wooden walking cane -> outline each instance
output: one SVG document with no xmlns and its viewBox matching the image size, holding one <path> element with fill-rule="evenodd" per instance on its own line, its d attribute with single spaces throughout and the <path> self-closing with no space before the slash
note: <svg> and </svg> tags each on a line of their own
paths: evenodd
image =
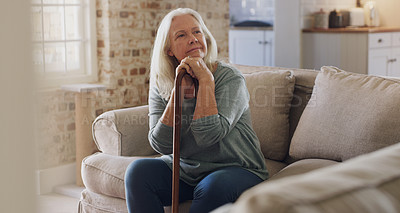
<svg viewBox="0 0 400 213">
<path fill-rule="evenodd" d="M 178 213 L 179 207 L 179 175 L 180 163 L 179 165 L 180 159 L 180 141 L 181 119 L 181 108 L 182 110 L 181 101 L 181 83 L 183 78 L 185 74 L 189 74 L 183 69 L 179 71 L 178 70 L 178 74 L 175 80 L 175 96 L 174 103 L 175 101 L 174 110 L 174 124 L 173 131 L 174 129 L 173 142 L 173 166 L 172 189 L 172 213 Z M 195 86 L 195 96 L 197 96 L 198 84 L 197 79 L 193 79 Z"/>
</svg>

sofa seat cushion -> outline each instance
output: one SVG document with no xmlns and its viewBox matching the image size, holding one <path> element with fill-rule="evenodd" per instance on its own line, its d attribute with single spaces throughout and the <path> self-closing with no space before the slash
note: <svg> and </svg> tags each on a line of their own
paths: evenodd
<svg viewBox="0 0 400 213">
<path fill-rule="evenodd" d="M 82 191 L 80 200 L 78 206 L 78 213 L 90 213 L 94 212 L 99 213 L 107 213 L 111 212 L 128 213 L 128 212 L 125 199 L 118 198 L 100 194 L 91 191 L 87 189 L 84 189 L 86 190 Z"/>
<path fill-rule="evenodd" d="M 226 206 L 213 212 L 214 213 L 240 213 L 244 212 L 249 213 L 276 212 L 284 213 L 307 212 L 323 213 L 336 212 L 357 213 L 361 212 L 365 213 L 388 212 L 400 212 L 400 143 L 380 150 L 354 158 L 343 163 L 316 170 L 302 175 L 297 175 L 273 181 L 266 181 L 250 189 L 240 196 L 237 202 L 230 206 Z"/>
<path fill-rule="evenodd" d="M 315 81 L 315 85 L 311 99 L 308 103 L 301 117 L 292 139 L 289 153 L 292 158 L 296 159 L 319 158 L 341 161 L 388 146 L 400 141 L 400 83 L 397 81 L 381 77 L 346 72 L 333 67 L 322 67 Z"/>
<path fill-rule="evenodd" d="M 82 174 L 83 182 L 86 188 L 93 192 L 113 197 L 125 199 L 124 178 L 126 169 L 129 165 L 129 164 L 135 160 L 143 158 L 150 158 L 148 157 L 131 157 L 115 156 L 102 153 L 96 153 L 83 159 L 82 164 L 81 170 Z"/>
<path fill-rule="evenodd" d="M 253 128 L 259 139 L 262 151 L 265 157 L 274 160 L 280 161 L 284 160 L 287 155 L 290 140 L 289 135 L 289 117 L 291 102 L 293 98 L 293 93 L 295 81 L 295 78 L 292 71 L 284 70 L 277 71 L 263 71 L 246 74 L 243 74 L 246 80 L 247 87 L 250 97 L 249 103 Z"/>
<path fill-rule="evenodd" d="M 267 159 L 265 159 L 266 166 L 269 174 L 269 177 L 271 177 L 280 171 L 288 165 L 288 164 L 283 162 Z"/>
<path fill-rule="evenodd" d="M 329 166 L 338 164 L 340 162 L 330 160 L 320 159 L 303 159 L 305 160 L 300 160 L 289 165 L 281 170 L 270 178 L 269 177 L 268 181 L 280 179 L 282 178 L 300 174 L 303 174 L 311 171 Z"/>
<path fill-rule="evenodd" d="M 131 157 L 115 156 L 107 154 L 101 153 L 96 153 L 83 159 L 82 164 L 82 176 L 85 187 L 89 190 L 96 193 L 106 195 L 112 197 L 118 198 L 125 199 L 125 195 L 124 180 L 125 172 L 130 163 L 137 159 L 146 158 L 152 158 L 160 156 L 158 155 L 147 157 Z M 270 176 L 274 175 L 287 166 L 287 164 L 282 162 L 267 159 L 265 160 Z"/>
<path fill-rule="evenodd" d="M 95 193 L 87 189 L 86 189 L 81 193 L 81 198 L 78 205 L 78 213 L 108 213 L 113 212 L 124 213 L 128 213 L 125 199 L 117 198 Z M 191 201 L 187 201 L 179 205 L 179 212 L 184 213 L 188 213 L 191 205 Z M 171 207 L 164 207 L 164 213 L 171 213 Z"/>
</svg>

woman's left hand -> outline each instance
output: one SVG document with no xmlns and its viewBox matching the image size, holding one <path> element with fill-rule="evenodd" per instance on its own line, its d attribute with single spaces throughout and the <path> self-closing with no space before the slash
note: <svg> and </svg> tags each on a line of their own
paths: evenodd
<svg viewBox="0 0 400 213">
<path fill-rule="evenodd" d="M 197 79 L 199 82 L 204 81 L 214 81 L 214 77 L 211 71 L 209 70 L 204 61 L 201 57 L 186 57 L 181 61 L 181 65 L 183 63 L 187 64 L 190 68 L 190 69 L 191 70 L 187 71 L 192 77 Z"/>
</svg>

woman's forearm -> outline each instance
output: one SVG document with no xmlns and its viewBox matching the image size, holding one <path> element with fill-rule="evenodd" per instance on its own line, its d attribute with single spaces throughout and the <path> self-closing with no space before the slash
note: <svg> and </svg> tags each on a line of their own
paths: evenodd
<svg viewBox="0 0 400 213">
<path fill-rule="evenodd" d="M 215 84 L 213 80 L 200 80 L 196 100 L 197 98 L 196 105 L 193 117 L 194 120 L 212 115 L 218 114 L 217 104 L 215 97 Z M 175 89 L 171 92 L 171 96 L 166 108 L 160 120 L 164 124 L 168 126 L 173 126 L 174 114 L 174 105 Z M 184 97 L 182 96 L 181 100 Z"/>
<path fill-rule="evenodd" d="M 166 125 L 171 127 L 173 126 L 174 114 L 174 104 L 175 90 L 176 89 L 172 90 L 170 98 L 165 110 L 160 119 L 160 122 Z"/>
<path fill-rule="evenodd" d="M 215 84 L 213 80 L 207 80 L 201 81 L 200 79 L 199 84 L 199 86 L 197 94 L 197 98 L 196 107 L 194 113 L 193 120 L 199 119 L 205 117 L 212 115 L 218 114 L 217 103 L 216 104 L 215 93 Z"/>
</svg>

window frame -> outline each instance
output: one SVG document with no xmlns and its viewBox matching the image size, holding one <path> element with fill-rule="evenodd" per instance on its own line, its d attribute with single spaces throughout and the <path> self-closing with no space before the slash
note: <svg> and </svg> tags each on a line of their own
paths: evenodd
<svg viewBox="0 0 400 213">
<path fill-rule="evenodd" d="M 84 73 L 68 72 L 39 72 L 34 70 L 37 82 L 37 86 L 40 88 L 52 88 L 67 84 L 93 83 L 98 81 L 97 56 L 96 22 L 96 9 L 95 0 L 81 0 L 82 7 L 81 8 L 82 17 L 83 21 L 82 26 L 83 34 L 81 39 L 84 46 L 83 49 L 83 55 L 79 55 L 83 60 L 82 65 Z M 43 29 L 41 25 L 42 29 L 42 37 L 40 41 L 34 41 L 32 36 L 32 45 L 37 44 L 42 45 L 43 69 L 44 71 L 45 63 L 44 58 L 45 56 L 44 49 L 44 44 L 48 44 L 55 41 L 45 41 Z M 42 25 L 43 25 L 43 0 L 40 0 L 40 3 L 31 3 L 31 8 L 36 7 L 41 7 L 42 11 Z M 66 8 L 64 7 L 69 5 L 65 4 L 65 0 L 63 0 L 63 4 L 56 5 Z M 66 43 L 69 41 L 74 41 L 74 39 L 70 39 L 64 38 Z M 66 29 L 66 25 L 64 22 L 64 32 Z"/>
</svg>

